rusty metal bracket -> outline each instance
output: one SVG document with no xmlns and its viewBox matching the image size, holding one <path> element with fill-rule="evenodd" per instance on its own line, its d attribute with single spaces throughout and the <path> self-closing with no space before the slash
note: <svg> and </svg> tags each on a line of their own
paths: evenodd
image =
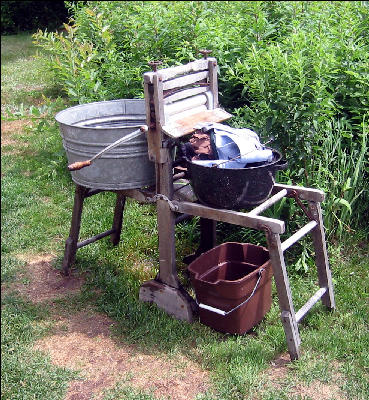
<svg viewBox="0 0 369 400">
<path fill-rule="evenodd" d="M 292 190 L 287 196 L 287 197 L 294 198 L 297 203 L 304 213 L 309 219 L 309 220 L 318 222 L 316 217 L 308 210 L 302 202 L 298 195 L 298 193 L 294 190 Z"/>
<path fill-rule="evenodd" d="M 145 199 L 147 203 L 155 203 L 159 200 L 163 200 L 167 202 L 171 211 L 176 212 L 178 212 L 179 208 L 178 205 L 174 204 L 168 197 L 162 194 L 157 194 L 152 197 L 148 197 Z"/>
</svg>

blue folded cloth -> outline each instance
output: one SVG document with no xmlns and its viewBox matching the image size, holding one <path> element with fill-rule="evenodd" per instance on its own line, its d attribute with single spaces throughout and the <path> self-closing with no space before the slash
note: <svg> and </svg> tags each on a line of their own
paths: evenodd
<svg viewBox="0 0 369 400">
<path fill-rule="evenodd" d="M 218 166 L 222 168 L 242 168 L 249 163 L 258 162 L 265 162 L 272 161 L 273 154 L 271 150 L 267 149 L 261 144 L 257 133 L 249 129 L 245 128 L 238 129 L 217 123 L 202 123 L 195 126 L 195 128 L 207 133 L 211 133 L 212 144 L 214 148 L 214 152 L 218 159 L 224 161 Z M 236 158 L 238 159 L 226 162 L 228 160 Z"/>
</svg>

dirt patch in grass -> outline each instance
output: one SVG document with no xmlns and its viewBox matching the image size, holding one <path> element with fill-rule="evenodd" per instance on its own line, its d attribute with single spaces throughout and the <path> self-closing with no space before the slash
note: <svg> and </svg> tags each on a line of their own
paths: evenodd
<svg viewBox="0 0 369 400">
<path fill-rule="evenodd" d="M 29 127 L 32 126 L 32 121 L 25 119 L 17 119 L 19 120 L 9 121 L 2 121 L 1 126 L 1 130 L 2 138 L 1 136 L 2 145 L 4 144 L 3 141 L 5 139 L 11 137 L 15 135 L 18 135 L 23 133 L 25 127 Z"/>
<path fill-rule="evenodd" d="M 78 293 L 84 281 L 83 277 L 74 272 L 68 277 L 63 276 L 52 264 L 55 256 L 49 254 L 32 256 L 32 258 L 20 254 L 17 258 L 25 262 L 23 272 L 19 274 L 16 281 L 11 288 L 34 303 L 44 303 L 48 305 L 55 323 L 50 335 L 35 343 L 35 348 L 49 354 L 52 362 L 56 365 L 72 369 L 80 372 L 80 379 L 71 381 L 65 400 L 76 400 L 101 399 L 105 390 L 112 388 L 119 382 L 139 389 L 150 391 L 159 397 L 166 396 L 173 400 L 190 400 L 195 398 L 198 394 L 206 391 L 210 387 L 208 373 L 200 368 L 197 364 L 182 356 L 169 359 L 163 354 L 145 354 L 134 347 L 112 337 L 110 328 L 116 323 L 103 314 L 98 313 L 88 306 L 81 311 L 69 311 L 53 301 Z"/>
<path fill-rule="evenodd" d="M 17 140 L 17 136 L 22 135 L 24 131 L 25 127 L 28 127 L 32 125 L 32 121 L 23 119 L 19 120 L 11 121 L 3 121 L 1 124 L 1 146 L 3 154 L 19 154 L 20 150 L 19 146 L 19 142 Z M 15 147 L 10 150 L 3 150 L 7 147 Z M 24 150 L 25 144 L 23 144 L 22 150 Z"/>
<path fill-rule="evenodd" d="M 289 372 L 290 358 L 288 353 L 284 353 L 272 361 L 270 368 L 263 373 L 264 378 L 269 387 L 278 390 L 288 390 L 289 394 L 291 398 L 329 400 L 335 399 L 336 400 L 345 400 L 346 397 L 341 390 L 338 384 L 344 378 L 338 373 L 334 373 L 334 379 L 329 382 L 324 382 L 317 380 L 315 380 L 309 384 L 300 383 L 290 388 L 286 389 L 286 385 L 290 385 Z M 336 371 L 339 367 L 333 367 Z"/>
<path fill-rule="evenodd" d="M 52 262 L 55 256 L 49 255 L 42 255 L 34 256 L 25 260 L 25 256 L 19 255 L 19 259 L 26 262 L 24 269 L 18 276 L 17 280 L 10 288 L 34 303 L 38 303 L 48 301 L 52 301 L 69 295 L 78 293 L 84 281 L 83 277 L 73 273 L 69 276 L 62 275 L 61 272 L 53 267 Z"/>
<path fill-rule="evenodd" d="M 145 354 L 130 346 L 115 340 L 110 336 L 110 329 L 114 322 L 105 316 L 94 312 L 84 310 L 72 316 L 63 318 L 58 321 L 59 331 L 53 335 L 36 342 L 36 348 L 49 354 L 53 363 L 59 366 L 81 371 L 81 379 L 72 381 L 67 392 L 66 400 L 97 399 L 102 397 L 104 391 L 115 386 L 119 380 L 135 388 L 149 391 L 158 396 L 168 396 L 173 400 L 190 400 L 195 398 L 198 394 L 207 390 L 209 386 L 207 373 L 199 368 L 196 364 L 184 357 L 169 359 L 162 354 Z"/>
</svg>

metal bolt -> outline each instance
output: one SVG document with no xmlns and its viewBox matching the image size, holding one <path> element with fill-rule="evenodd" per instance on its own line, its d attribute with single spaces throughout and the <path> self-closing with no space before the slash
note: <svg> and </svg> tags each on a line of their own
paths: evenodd
<svg viewBox="0 0 369 400">
<path fill-rule="evenodd" d="M 199 50 L 199 54 L 200 52 L 204 57 L 204 59 L 207 59 L 207 57 L 212 51 L 213 50 L 202 49 L 204 50 Z"/>
<path fill-rule="evenodd" d="M 153 72 L 156 72 L 158 67 L 158 66 L 162 64 L 162 61 L 158 60 L 156 60 L 148 62 L 148 65 L 152 68 Z"/>
</svg>

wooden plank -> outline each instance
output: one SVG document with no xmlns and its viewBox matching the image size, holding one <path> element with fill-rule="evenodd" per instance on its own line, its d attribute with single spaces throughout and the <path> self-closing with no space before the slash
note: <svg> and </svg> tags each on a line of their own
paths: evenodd
<svg viewBox="0 0 369 400">
<path fill-rule="evenodd" d="M 300 346 L 301 342 L 298 330 L 294 329 L 294 322 L 292 317 L 290 313 L 286 311 L 281 313 L 281 318 L 285 333 L 287 345 L 291 360 L 295 360 L 299 359 L 300 355 Z"/>
<path fill-rule="evenodd" d="M 178 289 L 179 285 L 176 266 L 175 241 L 175 214 L 171 210 L 167 201 L 163 200 L 157 200 L 157 216 L 159 240 L 159 264 L 160 268 L 159 273 L 159 277 L 160 281 Z M 161 150 L 167 153 L 166 157 L 168 161 L 164 163 L 157 163 L 157 172 L 159 179 L 158 178 L 157 193 L 165 195 L 170 201 L 173 197 L 172 164 L 172 158 L 168 148 L 162 148 Z"/>
<path fill-rule="evenodd" d="M 164 105 L 163 102 L 163 83 L 159 78 L 157 74 L 154 78 L 153 87 L 154 87 L 153 98 L 155 109 L 155 116 L 157 125 L 161 124 L 160 125 L 160 126 L 165 125 Z"/>
<path fill-rule="evenodd" d="M 217 61 L 215 60 L 209 60 L 209 87 L 213 97 L 213 104 L 211 108 L 217 108 L 219 107 L 218 94 L 218 89 L 217 68 Z"/>
<path fill-rule="evenodd" d="M 117 192 L 117 196 L 116 201 L 114 212 L 112 228 L 114 232 L 111 235 L 111 241 L 113 245 L 117 245 L 119 243 L 122 227 L 123 221 L 124 205 L 125 207 L 126 198 L 122 192 Z"/>
<path fill-rule="evenodd" d="M 335 302 L 332 278 L 329 264 L 325 238 L 325 234 L 324 229 L 323 220 L 320 203 L 309 202 L 309 209 L 313 216 L 318 222 L 317 227 L 312 231 L 312 235 L 313 243 L 315 251 L 315 260 L 317 268 L 319 286 L 323 288 L 326 287 L 327 291 L 322 298 L 322 303 L 331 310 L 335 309 Z"/>
<path fill-rule="evenodd" d="M 157 156 L 157 152 L 161 142 L 161 134 L 156 132 L 156 125 L 153 120 L 152 116 L 155 112 L 153 101 L 153 85 L 145 83 L 144 86 L 145 103 L 146 115 L 146 123 L 149 129 L 146 136 L 148 144 L 148 154 L 150 161 L 155 161 Z"/>
<path fill-rule="evenodd" d="M 270 260 L 272 265 L 275 282 L 278 295 L 278 299 L 281 312 L 281 318 L 286 336 L 287 344 L 291 359 L 297 359 L 299 356 L 299 349 L 300 341 L 297 322 L 296 322 L 291 290 L 288 277 L 284 258 L 281 246 L 280 235 L 267 231 L 266 236 L 268 247 Z"/>
<path fill-rule="evenodd" d="M 193 109 L 197 107 L 202 105 L 206 105 L 207 101 L 208 100 L 206 95 L 204 94 L 198 94 L 200 95 L 193 96 L 176 102 L 169 105 L 164 106 L 164 112 L 166 121 L 167 120 L 175 114 L 177 114 L 187 110 Z"/>
<path fill-rule="evenodd" d="M 165 119 L 163 105 L 163 89 L 162 84 L 157 75 L 154 77 L 154 81 L 152 85 L 145 84 L 145 97 L 147 96 L 148 111 L 150 119 L 149 124 L 149 130 L 147 134 L 148 148 L 149 159 L 152 161 L 156 161 L 160 162 L 161 158 L 160 150 L 162 141 L 162 136 L 161 126 L 165 124 Z"/>
<path fill-rule="evenodd" d="M 189 85 L 208 78 L 209 76 L 209 72 L 207 69 L 206 71 L 202 71 L 185 75 L 180 77 L 169 80 L 164 82 L 163 85 L 163 90 L 167 90 L 171 89 L 178 88 Z"/>
<path fill-rule="evenodd" d="M 146 302 L 155 303 L 159 308 L 164 310 L 167 314 L 171 315 L 180 320 L 183 320 L 192 323 L 194 319 L 193 311 L 196 307 L 196 304 L 192 298 L 182 289 L 174 288 L 164 284 L 155 280 L 145 282 L 140 288 L 139 295 L 139 300 Z"/>
<path fill-rule="evenodd" d="M 283 252 L 299 240 L 317 226 L 317 222 L 315 221 L 310 221 L 310 222 L 300 229 L 290 237 L 283 242 L 281 246 Z"/>
<path fill-rule="evenodd" d="M 328 288 L 320 288 L 296 313 L 295 315 L 297 323 L 298 323 L 305 317 L 308 312 L 321 298 L 326 292 Z"/>
<path fill-rule="evenodd" d="M 167 124 L 163 127 L 173 125 L 177 125 L 177 121 L 181 121 L 182 119 L 186 119 L 196 114 L 199 114 L 208 110 L 207 106 L 204 104 L 199 106 L 198 106 L 191 109 L 185 110 L 184 111 L 174 115 L 174 116 L 168 118 L 169 120 Z"/>
<path fill-rule="evenodd" d="M 165 105 L 173 103 L 176 101 L 180 100 L 200 94 L 205 92 L 209 90 L 209 88 L 205 86 L 203 87 L 195 87 L 186 89 L 178 90 L 180 91 L 175 91 L 174 93 L 167 96 L 166 96 L 164 92 L 164 103 Z"/>
<path fill-rule="evenodd" d="M 282 190 L 271 197 L 267 200 L 255 208 L 248 213 L 250 215 L 257 215 L 264 211 L 281 199 L 286 196 L 288 190 L 284 189 Z"/>
<path fill-rule="evenodd" d="M 260 216 L 250 216 L 246 213 L 230 210 L 212 208 L 201 204 L 186 202 L 179 202 L 173 201 L 174 204 L 178 206 L 179 212 L 198 216 L 205 218 L 251 228 L 261 230 L 267 227 L 273 232 L 278 233 L 283 233 L 285 229 L 285 225 L 283 221 Z"/>
<path fill-rule="evenodd" d="M 209 60 L 216 60 L 213 58 L 207 58 L 206 60 L 204 59 L 196 60 L 192 62 L 182 65 L 161 69 L 156 72 L 161 74 L 160 75 L 164 81 L 171 79 L 178 75 L 182 75 L 190 73 L 204 70 L 208 69 L 208 64 Z M 144 74 L 144 81 L 148 83 L 153 83 L 153 76 L 157 73 L 153 72 L 148 72 Z"/>
<path fill-rule="evenodd" d="M 178 119 L 175 119 L 166 125 L 162 127 L 164 133 L 173 138 L 178 138 L 187 134 L 193 133 L 195 131 L 195 127 L 198 123 L 211 122 L 221 122 L 228 119 L 233 116 L 221 108 L 219 108 L 212 110 L 204 110 L 200 112 L 195 112 L 189 115 L 182 118 L 178 115 L 177 116 Z"/>
<path fill-rule="evenodd" d="M 325 195 L 323 191 L 317 189 L 307 188 L 299 186 L 286 185 L 282 184 L 278 184 L 276 183 L 273 188 L 272 190 L 272 194 L 274 194 L 283 189 L 286 189 L 289 195 L 292 191 L 296 191 L 301 199 L 304 200 L 309 200 L 317 202 L 321 202 L 325 200 Z"/>
</svg>

